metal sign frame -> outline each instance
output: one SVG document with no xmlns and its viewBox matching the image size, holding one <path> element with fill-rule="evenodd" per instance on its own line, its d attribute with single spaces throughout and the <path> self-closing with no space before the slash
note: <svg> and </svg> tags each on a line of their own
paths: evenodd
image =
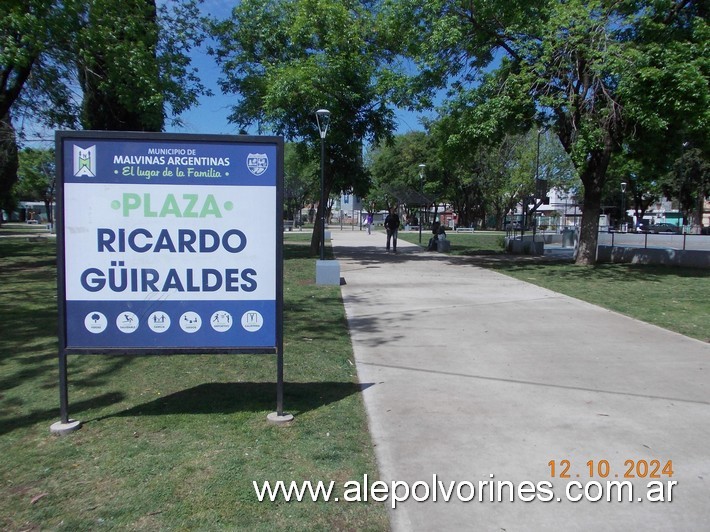
<svg viewBox="0 0 710 532">
<path fill-rule="evenodd" d="M 68 424 L 67 354 L 154 355 L 179 354 L 277 354 L 277 416 L 283 416 L 283 234 L 281 225 L 283 196 L 284 148 L 283 137 L 206 135 L 92 131 L 57 131 L 56 136 L 59 375 L 61 424 Z"/>
</svg>

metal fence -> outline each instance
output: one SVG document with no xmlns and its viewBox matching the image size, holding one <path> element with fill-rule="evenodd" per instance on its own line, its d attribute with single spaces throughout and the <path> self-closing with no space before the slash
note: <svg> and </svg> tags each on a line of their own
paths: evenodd
<svg viewBox="0 0 710 532">
<path fill-rule="evenodd" d="M 682 234 L 683 235 L 668 234 L 631 233 L 613 232 L 609 233 L 599 232 L 598 244 L 614 247 L 640 248 L 644 249 L 649 248 L 657 248 L 681 250 L 687 250 L 710 251 L 710 235 Z"/>
</svg>

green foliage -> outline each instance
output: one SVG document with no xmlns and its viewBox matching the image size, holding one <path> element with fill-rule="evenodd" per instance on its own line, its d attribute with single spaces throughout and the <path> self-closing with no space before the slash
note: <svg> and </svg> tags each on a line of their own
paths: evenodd
<svg viewBox="0 0 710 532">
<path fill-rule="evenodd" d="M 54 150 L 43 150 L 32 148 L 25 148 L 19 152 L 19 162 L 18 181 L 15 186 L 15 195 L 19 200 L 28 201 L 36 201 L 53 200 L 55 185 L 55 157 Z"/>
<path fill-rule="evenodd" d="M 412 85 L 420 84 L 422 78 L 437 79 L 439 87 L 448 87 L 452 95 L 445 112 L 455 114 L 458 128 L 451 138 L 458 144 L 498 141 L 507 133 L 526 131 L 533 123 L 551 125 L 573 162 L 584 186 L 584 216 L 582 223 L 580 263 L 593 263 L 601 196 L 612 155 L 638 138 L 661 137 L 684 130 L 696 139 L 708 139 L 708 30 L 706 9 L 703 2 L 639 1 L 572 0 L 568 2 L 507 2 L 441 0 L 427 1 L 408 0 L 388 3 L 390 18 L 397 27 L 410 26 L 408 51 L 417 59 L 420 71 Z M 673 159 L 672 152 L 657 150 L 653 154 L 667 166 Z M 692 123 L 680 129 L 679 125 L 683 119 Z"/>
<path fill-rule="evenodd" d="M 196 103 L 197 95 L 207 92 L 189 65 L 188 52 L 204 40 L 204 30 L 198 9 L 199 0 L 182 0 L 162 4 L 156 13 L 154 0 L 131 0 L 127 2 L 110 2 L 106 0 L 4 0 L 0 16 L 0 118 L 13 109 L 13 116 L 27 115 L 49 127 L 62 126 L 75 127 L 79 117 L 75 93 L 77 77 L 93 76 L 96 88 L 110 92 L 120 104 L 132 112 L 143 112 L 154 115 L 147 120 L 156 124 L 156 107 L 168 103 L 172 117 Z"/>
<path fill-rule="evenodd" d="M 93 128 L 162 130 L 166 104 L 170 115 L 178 114 L 197 102 L 197 95 L 207 92 L 195 75 L 187 55 L 191 48 L 200 43 L 204 33 L 197 8 L 199 0 L 182 0 L 163 4 L 156 14 L 154 0 L 131 0 L 127 2 L 109 2 L 105 0 L 4 0 L 0 13 L 0 155 L 0 203 L 7 204 L 11 199 L 9 193 L 16 178 L 17 148 L 12 119 L 21 124 L 27 122 L 47 127 L 77 127 L 81 113 L 76 94 L 77 85 L 82 85 L 86 92 L 86 109 L 93 109 L 83 124 Z M 19 138 L 23 138 L 24 130 L 19 129 Z"/>
<path fill-rule="evenodd" d="M 319 193 L 319 167 L 304 144 L 286 143 L 285 147 L 284 164 L 284 207 L 286 219 L 294 220 L 306 203 L 315 203 Z"/>
<path fill-rule="evenodd" d="M 161 131 L 163 126 L 163 96 L 158 83 L 159 77 L 156 57 L 158 34 L 155 0 L 129 0 L 119 3 L 108 0 L 94 0 L 87 5 L 86 20 L 78 36 L 77 54 L 79 66 L 78 73 L 84 95 L 82 110 L 82 124 L 86 129 L 101 130 L 118 130 Z"/>
<path fill-rule="evenodd" d="M 652 204 L 662 199 L 662 194 L 660 169 L 650 162 L 650 157 L 656 157 L 652 150 L 645 148 L 640 144 L 634 142 L 634 147 L 625 144 L 619 152 L 615 153 L 610 165 L 605 190 L 604 205 L 616 205 L 621 203 L 620 189 L 622 181 L 627 183 L 626 199 L 624 201 L 626 208 L 634 210 L 638 219 L 643 219 L 644 214 Z"/>
<path fill-rule="evenodd" d="M 230 116 L 231 121 L 244 128 L 257 122 L 260 127 L 296 140 L 307 139 L 314 143 L 319 138 L 314 113 L 319 107 L 331 110 L 331 125 L 327 138 L 329 158 L 333 159 L 331 171 L 338 172 L 341 180 L 358 169 L 362 143 L 367 140 L 376 141 L 390 134 L 394 126 L 392 110 L 388 107 L 389 83 L 385 70 L 387 55 L 377 43 L 377 19 L 364 3 L 304 0 L 293 2 L 274 0 L 267 2 L 251 0 L 242 2 L 235 8 L 231 19 L 213 24 L 220 44 L 213 52 L 222 67 L 223 75 L 221 82 L 223 90 L 240 96 Z"/>
<path fill-rule="evenodd" d="M 620 79 L 619 92 L 624 102 L 627 120 L 634 124 L 634 130 L 624 145 L 622 156 L 615 161 L 614 173 L 621 174 L 620 180 L 631 180 L 637 212 L 642 214 L 648 204 L 660 198 L 662 194 L 678 201 L 687 218 L 697 209 L 698 195 L 702 187 L 696 178 L 690 178 L 686 186 L 681 183 L 689 177 L 682 169 L 693 158 L 698 166 L 707 165 L 710 122 L 710 94 L 708 90 L 708 76 L 710 72 L 710 29 L 698 6 L 677 6 L 673 9 L 666 3 L 666 15 L 646 18 L 638 26 L 639 37 L 629 55 L 628 74 Z M 692 155 L 683 147 L 691 145 L 695 150 Z"/>
<path fill-rule="evenodd" d="M 13 201 L 11 190 L 17 178 L 16 174 L 18 162 L 16 133 L 12 121 L 26 114 L 42 117 L 44 123 L 71 125 L 76 122 L 72 119 L 72 95 L 70 89 L 59 81 L 65 76 L 72 66 L 67 59 L 66 45 L 75 26 L 72 14 L 76 12 L 76 2 L 72 0 L 61 1 L 47 0 L 5 0 L 0 9 L 0 204 L 9 210 Z"/>
<path fill-rule="evenodd" d="M 327 135 L 326 196 L 332 191 L 351 190 L 362 197 L 367 192 L 369 181 L 362 160 L 363 144 L 367 141 L 375 142 L 390 135 L 394 125 L 390 99 L 395 93 L 396 75 L 387 69 L 393 57 L 380 41 L 378 15 L 371 2 L 356 1 L 338 2 L 331 0 L 269 0 L 244 0 L 235 7 L 230 19 L 213 23 L 213 30 L 218 42 L 212 51 L 222 68 L 221 86 L 224 92 L 240 95 L 229 119 L 242 128 L 257 123 L 260 131 L 267 130 L 291 140 L 305 141 L 316 147 L 319 137 L 314 111 L 325 107 L 331 111 L 331 125 Z M 320 232 L 314 231 L 313 249 L 317 249 Z"/>
<path fill-rule="evenodd" d="M 8 116 L 6 119 L 0 119 L 0 207 L 7 212 L 13 212 L 16 202 L 16 200 L 11 193 L 13 187 L 17 180 L 17 170 L 19 162 L 18 153 L 14 130 Z M 0 216 L 0 224 L 3 222 Z"/>
<path fill-rule="evenodd" d="M 161 131 L 166 117 L 175 117 L 197 102 L 197 95 L 208 93 L 191 67 L 188 53 L 192 47 L 200 44 L 204 37 L 204 29 L 199 14 L 197 0 L 185 0 L 162 5 L 157 10 L 155 0 L 132 0 L 121 2 L 106 0 L 92 0 L 81 15 L 82 27 L 78 34 L 76 50 L 79 76 L 84 93 L 82 124 L 88 129 Z"/>
<path fill-rule="evenodd" d="M 157 14 L 159 27 L 157 60 L 166 116 L 172 124 L 181 125 L 180 114 L 198 104 L 198 97 L 202 95 L 211 96 L 212 92 L 206 88 L 199 76 L 195 67 L 191 64 L 190 53 L 196 48 L 201 46 L 207 37 L 207 23 L 200 14 L 199 6 L 204 0 L 179 0 L 159 4 Z"/>
<path fill-rule="evenodd" d="M 692 219 L 692 213 L 695 213 L 694 224 L 702 225 L 703 200 L 710 195 L 710 163 L 703 153 L 701 149 L 688 146 L 674 164 L 671 171 L 665 176 L 662 182 L 662 187 L 666 196 L 677 198 L 686 220 Z"/>
<path fill-rule="evenodd" d="M 390 142 L 382 142 L 369 153 L 368 162 L 369 170 L 372 176 L 372 187 L 366 199 L 366 204 L 371 211 L 386 210 L 400 202 L 408 203 L 410 207 L 417 208 L 419 204 L 417 193 L 422 192 L 426 195 L 432 192 L 436 182 L 436 160 L 430 143 L 425 132 L 412 132 L 402 135 L 395 136 Z M 422 164 L 426 165 L 423 170 L 418 166 Z M 420 174 L 425 178 L 420 180 Z"/>
<path fill-rule="evenodd" d="M 394 188 L 419 190 L 418 163 L 426 163 L 424 193 L 437 201 L 449 203 L 459 215 L 459 224 L 467 226 L 487 219 L 489 214 L 494 214 L 501 226 L 504 213 L 515 207 L 521 198 L 534 192 L 537 162 L 537 132 L 529 132 L 525 135 L 508 135 L 498 142 L 492 141 L 465 142 L 454 133 L 460 130 L 459 115 L 452 113 L 430 124 L 429 135 L 414 133 L 395 137 L 394 142 L 378 146 L 372 154 L 370 167 L 377 190 L 383 200 L 379 204 L 380 208 L 389 205 L 385 192 Z M 540 135 L 539 178 L 548 180 L 548 188 L 555 187 L 567 191 L 578 186 L 578 179 L 569 158 L 554 135 L 546 133 Z"/>
<path fill-rule="evenodd" d="M 48 122 L 71 124 L 72 95 L 68 87 L 61 82 L 73 67 L 67 54 L 68 47 L 77 22 L 76 15 L 80 2 L 71 0 L 5 0 L 0 11 L 0 118 L 5 118 L 13 108 L 15 116 L 19 115 L 21 110 L 46 118 Z"/>
</svg>

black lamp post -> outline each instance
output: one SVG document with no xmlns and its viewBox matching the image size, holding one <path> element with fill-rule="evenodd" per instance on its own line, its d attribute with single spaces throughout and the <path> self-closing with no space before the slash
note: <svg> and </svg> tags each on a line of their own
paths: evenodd
<svg viewBox="0 0 710 532">
<path fill-rule="evenodd" d="M 419 164 L 420 190 L 421 195 L 420 199 L 419 220 L 419 243 L 421 246 L 422 240 L 422 226 L 423 222 L 422 215 L 423 190 L 424 172 L 425 164 Z"/>
<path fill-rule="evenodd" d="M 621 182 L 621 213 L 622 217 L 621 224 L 621 229 L 624 233 L 626 229 L 626 210 L 625 205 L 626 201 L 625 194 L 627 186 L 627 182 Z"/>
<path fill-rule="evenodd" d="M 538 191 L 540 180 L 539 172 L 540 168 L 540 143 L 541 135 L 546 131 L 545 128 L 539 128 L 537 134 L 537 147 L 536 151 L 535 174 L 535 195 L 531 199 L 534 206 L 536 199 L 539 200 L 543 199 L 536 196 L 539 196 Z M 536 231 L 536 225 L 534 216 L 531 220 L 533 224 L 533 240 L 534 242 Z M 527 205 L 524 209 L 527 215 Z M 521 231 L 521 236 L 524 231 L 524 226 Z"/>
<path fill-rule="evenodd" d="M 325 256 L 325 246 L 324 242 L 325 234 L 325 220 L 326 216 L 325 189 L 324 168 L 325 162 L 325 146 L 324 142 L 330 121 L 330 112 L 326 109 L 319 109 L 316 113 L 317 123 L 319 130 L 321 141 L 321 170 L 320 193 L 321 222 L 320 229 L 320 260 L 324 260 Z"/>
</svg>

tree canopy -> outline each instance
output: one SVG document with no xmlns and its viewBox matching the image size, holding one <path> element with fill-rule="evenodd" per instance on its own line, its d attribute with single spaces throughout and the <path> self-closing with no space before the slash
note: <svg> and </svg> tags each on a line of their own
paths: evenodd
<svg viewBox="0 0 710 532">
<path fill-rule="evenodd" d="M 190 65 L 189 51 L 205 37 L 197 6 L 201 0 L 179 0 L 163 4 L 156 10 L 155 0 L 131 0 L 124 2 L 101 0 L 5 0 L 0 9 L 0 202 L 6 203 L 18 174 L 17 137 L 13 121 L 28 121 L 47 127 L 76 127 L 80 122 L 89 129 L 116 129 L 161 130 L 166 119 L 179 120 L 179 114 L 196 103 L 198 95 L 208 93 Z"/>
<path fill-rule="evenodd" d="M 19 162 L 16 135 L 13 119 L 25 113 L 40 117 L 44 123 L 69 125 L 74 124 L 71 89 L 65 84 L 57 82 L 73 69 L 67 53 L 72 33 L 76 28 L 76 12 L 79 3 L 71 0 L 62 1 L 42 0 L 6 0 L 0 9 L 0 202 L 4 208 L 10 205 L 12 187 L 16 181 Z"/>
<path fill-rule="evenodd" d="M 283 135 L 289 140 L 308 141 L 316 154 L 319 136 L 314 111 L 323 108 L 331 111 L 331 124 L 326 138 L 327 152 L 326 192 L 350 190 L 359 195 L 368 189 L 368 180 L 362 160 L 363 145 L 390 135 L 394 128 L 392 101 L 395 97 L 396 69 L 392 68 L 395 58 L 380 35 L 381 22 L 376 7 L 377 2 L 320 0 L 244 0 L 235 7 L 229 20 L 215 21 L 214 30 L 219 42 L 213 52 L 222 68 L 221 86 L 224 92 L 239 95 L 230 117 L 231 122 L 243 127 L 256 124 L 259 130 Z M 319 230 L 315 230 L 311 249 L 318 249 Z"/>
<path fill-rule="evenodd" d="M 85 129 L 110 130 L 162 131 L 166 119 L 179 120 L 179 114 L 196 103 L 198 95 L 209 93 L 191 67 L 188 52 L 192 47 L 200 44 L 204 38 L 204 29 L 199 13 L 197 0 L 185 0 L 163 4 L 158 10 L 155 0 L 125 0 L 121 2 L 110 0 L 92 0 L 79 15 L 81 22 L 76 45 L 76 64 L 83 95 L 81 121 Z"/>
<path fill-rule="evenodd" d="M 577 175 L 583 187 L 583 214 L 578 263 L 594 262 L 599 212 L 605 194 L 618 198 L 619 182 L 627 182 L 638 213 L 662 193 L 678 198 L 685 213 L 696 212 L 705 189 L 710 117 L 708 2 L 689 0 L 595 0 L 490 2 L 485 0 L 241 0 L 228 19 L 209 21 L 214 45 L 210 51 L 222 67 L 221 90 L 237 96 L 229 118 L 235 124 L 302 143 L 292 161 L 295 168 L 317 160 L 319 138 L 314 113 L 322 107 L 331 110 L 331 126 L 327 136 L 325 193 L 349 191 L 364 197 L 372 182 L 362 154 L 368 144 L 378 146 L 374 170 L 378 187 L 388 181 L 417 190 L 419 163 L 426 164 L 425 195 L 454 203 L 466 224 L 491 212 L 499 216 L 528 192 L 535 142 L 541 140 L 539 172 L 563 169 L 566 184 Z M 18 169 L 17 144 L 13 121 L 26 116 L 49 127 L 81 125 L 92 128 L 159 130 L 208 92 L 190 65 L 190 52 L 206 38 L 197 0 L 161 2 L 154 0 L 6 0 L 0 12 L 0 200 L 6 200 Z M 441 90 L 445 95 L 425 138 L 410 137 L 381 148 L 395 129 L 395 107 L 430 108 Z M 313 249 L 317 249 L 320 231 L 314 231 Z M 305 188 L 294 180 L 294 194 Z M 300 180 L 307 174 L 300 171 L 290 177 Z"/>
<path fill-rule="evenodd" d="M 505 133 L 526 131 L 533 125 L 552 128 L 573 161 L 584 187 L 583 214 L 578 263 L 594 263 L 602 192 L 612 155 L 621 149 L 624 142 L 635 138 L 640 127 L 652 134 L 668 134 L 682 117 L 695 123 L 691 130 L 708 134 L 708 93 L 707 14 L 704 2 L 657 0 L 585 0 L 493 3 L 482 0 L 408 0 L 389 2 L 391 21 L 406 37 L 408 51 L 421 67 L 420 77 L 450 90 L 446 111 L 460 114 L 460 129 L 448 141 L 455 144 L 502 137 Z"/>
<path fill-rule="evenodd" d="M 78 34 L 77 67 L 83 94 L 81 121 L 86 130 L 162 131 L 164 122 L 163 95 L 157 61 L 158 28 L 155 0 L 126 0 L 119 2 L 108 0 L 94 0 L 87 8 L 84 24 Z"/>
<path fill-rule="evenodd" d="M 17 199 L 29 201 L 42 200 L 45 204 L 45 209 L 47 213 L 47 221 L 53 224 L 53 211 L 52 207 L 55 197 L 55 157 L 54 150 L 44 150 L 33 148 L 26 148 L 19 152 L 19 161 L 18 180 L 14 188 L 14 193 Z"/>
</svg>

